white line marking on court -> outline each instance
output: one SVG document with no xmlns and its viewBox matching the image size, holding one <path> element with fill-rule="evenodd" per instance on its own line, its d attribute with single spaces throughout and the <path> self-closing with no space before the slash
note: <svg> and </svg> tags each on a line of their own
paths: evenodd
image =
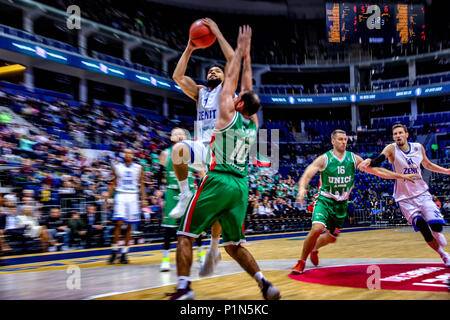
<svg viewBox="0 0 450 320">
<path fill-rule="evenodd" d="M 444 284 L 440 285 L 442 284 L 434 284 L 418 283 L 413 283 L 413 285 L 424 286 L 442 287 L 448 287 L 448 286 Z"/>
<path fill-rule="evenodd" d="M 176 282 L 172 282 L 167 284 L 156 286 L 142 288 L 125 291 L 119 292 L 113 292 L 97 295 L 91 296 L 81 299 L 82 300 L 91 300 L 110 296 L 123 294 L 140 291 L 146 290 L 163 287 L 177 284 Z M 245 272 L 246 271 L 242 271 L 240 272 L 236 272 L 224 274 L 201 278 L 192 281 L 194 281 L 201 280 L 220 277 L 236 274 Z"/>
</svg>

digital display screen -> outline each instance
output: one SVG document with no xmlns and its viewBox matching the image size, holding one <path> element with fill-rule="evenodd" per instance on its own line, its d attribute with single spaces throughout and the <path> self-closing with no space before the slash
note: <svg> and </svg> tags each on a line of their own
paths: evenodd
<svg viewBox="0 0 450 320">
<path fill-rule="evenodd" d="M 415 4 L 385 4 L 343 3 L 326 3 L 326 13 L 327 35 L 328 42 L 333 43 L 411 43 L 426 40 L 425 29 L 424 6 Z"/>
</svg>

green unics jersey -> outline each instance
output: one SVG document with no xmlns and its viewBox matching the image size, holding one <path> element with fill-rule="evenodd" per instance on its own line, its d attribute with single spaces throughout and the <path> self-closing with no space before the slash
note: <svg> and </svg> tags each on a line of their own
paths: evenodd
<svg viewBox="0 0 450 320">
<path fill-rule="evenodd" d="M 169 148 L 165 150 L 167 154 L 167 158 L 165 170 L 166 170 L 166 184 L 168 189 L 170 189 L 179 190 L 179 186 L 178 181 L 174 172 L 171 157 L 172 147 Z M 194 170 L 190 168 L 189 167 L 188 176 L 188 180 L 190 189 L 194 189 L 194 178 L 193 174 Z"/>
<path fill-rule="evenodd" d="M 326 158 L 325 168 L 320 172 L 320 181 L 319 194 L 324 197 L 333 199 L 337 201 L 343 201 L 348 200 L 350 194 L 354 184 L 355 173 L 356 169 L 356 158 L 352 152 L 346 151 L 342 160 L 339 160 L 330 150 L 324 154 Z"/>
<path fill-rule="evenodd" d="M 243 177 L 247 177 L 248 173 L 248 156 L 251 146 L 256 140 L 258 130 L 256 124 L 250 119 L 244 118 L 239 112 L 235 112 L 233 119 L 226 127 L 220 130 L 214 129 L 214 133 L 210 145 L 212 151 L 209 156 L 209 170 L 214 171 L 230 173 Z"/>
</svg>

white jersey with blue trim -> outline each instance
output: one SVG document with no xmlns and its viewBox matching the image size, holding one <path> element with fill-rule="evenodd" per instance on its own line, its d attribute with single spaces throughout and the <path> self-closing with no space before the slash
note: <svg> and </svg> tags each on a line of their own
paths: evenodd
<svg viewBox="0 0 450 320">
<path fill-rule="evenodd" d="M 201 88 L 199 92 L 197 108 L 197 117 L 195 126 L 195 135 L 197 140 L 205 144 L 209 144 L 212 136 L 216 121 L 219 116 L 219 107 L 220 97 L 222 90 L 222 82 L 217 87 L 212 90 L 208 90 L 207 88 Z"/>
<path fill-rule="evenodd" d="M 400 201 L 418 196 L 428 191 L 428 186 L 422 177 L 421 164 L 423 160 L 422 147 L 421 143 L 409 143 L 410 152 L 405 152 L 399 148 L 397 144 L 393 143 L 395 152 L 394 155 L 395 159 L 393 165 L 394 171 L 401 174 L 416 174 L 420 175 L 421 179 L 415 179 L 415 184 L 406 180 L 395 180 L 394 192 L 393 196 L 396 201 Z"/>
<path fill-rule="evenodd" d="M 113 168 L 117 177 L 117 182 L 115 192 L 132 193 L 138 193 L 140 189 L 140 183 L 139 183 L 142 167 L 142 166 L 136 163 L 133 163 L 129 166 L 123 163 L 113 164 Z"/>
</svg>

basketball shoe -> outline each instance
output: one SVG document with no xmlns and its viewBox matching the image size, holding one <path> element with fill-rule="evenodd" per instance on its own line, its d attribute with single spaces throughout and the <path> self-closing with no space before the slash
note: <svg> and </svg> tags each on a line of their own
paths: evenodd
<svg viewBox="0 0 450 320">
<path fill-rule="evenodd" d="M 444 253 L 441 257 L 444 263 L 446 268 L 450 268 L 450 256 L 446 251 L 445 254 Z"/>
<path fill-rule="evenodd" d="M 163 272 L 170 271 L 170 258 L 168 257 L 164 258 L 162 258 L 161 266 L 160 267 L 160 271 Z"/>
<path fill-rule="evenodd" d="M 176 292 L 172 293 L 170 299 L 171 300 L 194 300 L 194 294 L 190 287 L 190 283 L 192 283 L 189 281 L 187 286 L 185 287 L 187 288 L 181 289 L 177 288 Z"/>
<path fill-rule="evenodd" d="M 109 264 L 114 264 L 115 261 L 117 256 L 117 250 L 112 250 L 111 255 L 108 261 Z"/>
<path fill-rule="evenodd" d="M 291 270 L 291 274 L 300 274 L 304 273 L 304 269 L 306 264 L 305 260 L 298 260 L 297 264 Z"/>
<path fill-rule="evenodd" d="M 203 277 L 211 275 L 214 271 L 215 266 L 221 261 L 221 255 L 220 250 L 215 250 L 214 252 L 210 249 L 208 249 L 206 255 L 205 261 L 204 262 L 201 266 L 199 272 L 199 276 Z"/>
<path fill-rule="evenodd" d="M 178 218 L 182 217 L 185 212 L 188 205 L 189 201 L 193 195 L 191 191 L 183 193 L 182 192 L 179 196 L 179 200 L 176 206 L 172 210 L 169 214 L 169 217 L 174 218 Z"/>
<path fill-rule="evenodd" d="M 310 256 L 310 259 L 314 266 L 318 266 L 319 264 L 318 250 L 316 250 L 315 249 L 311 252 Z"/>
<path fill-rule="evenodd" d="M 281 298 L 280 291 L 268 281 L 264 278 L 260 280 L 259 286 L 260 288 L 262 293 L 265 300 L 278 300 Z"/>
<path fill-rule="evenodd" d="M 129 262 L 128 258 L 127 257 L 126 253 L 122 253 L 120 259 L 120 263 L 123 264 L 128 264 Z"/>
</svg>

